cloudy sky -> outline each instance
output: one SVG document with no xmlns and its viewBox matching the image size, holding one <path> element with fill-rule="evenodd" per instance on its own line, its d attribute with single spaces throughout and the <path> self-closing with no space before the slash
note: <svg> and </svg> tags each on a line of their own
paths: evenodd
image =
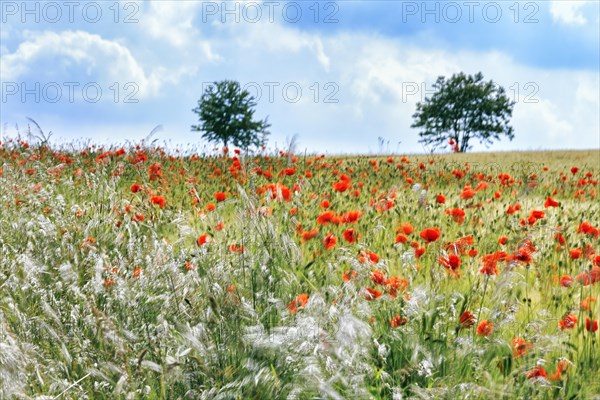
<svg viewBox="0 0 600 400">
<path fill-rule="evenodd" d="M 154 137 L 171 145 L 204 144 L 190 126 L 198 122 L 193 110 L 207 83 L 224 79 L 236 80 L 257 98 L 256 117 L 267 118 L 272 125 L 269 145 L 282 147 L 293 134 L 298 134 L 299 149 L 324 153 L 378 153 L 382 137 L 385 151 L 407 153 L 428 151 L 418 141 L 418 131 L 410 127 L 417 102 L 430 95 L 435 78 L 463 71 L 470 74 L 481 71 L 486 79 L 501 84 L 516 103 L 513 113 L 514 140 L 497 142 L 491 150 L 600 149 L 600 102 L 599 3 L 595 1 L 301 1 L 244 1 L 240 2 L 188 1 L 85 1 L 27 2 L 2 0 L 1 7 L 0 77 L 2 88 L 0 121 L 3 135 L 15 135 L 17 125 L 22 133 L 30 116 L 46 131 L 53 131 L 54 143 L 90 138 L 97 143 L 140 141 L 159 123 L 164 128 Z M 474 151 L 487 149 L 473 141 Z"/>
</svg>

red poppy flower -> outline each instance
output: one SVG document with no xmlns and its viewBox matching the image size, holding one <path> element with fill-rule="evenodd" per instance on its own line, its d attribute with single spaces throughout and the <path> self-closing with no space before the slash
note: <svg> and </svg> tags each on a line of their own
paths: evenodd
<svg viewBox="0 0 600 400">
<path fill-rule="evenodd" d="M 288 303 L 288 308 L 291 313 L 295 313 L 300 309 L 304 308 L 305 306 L 308 302 L 309 298 L 308 294 L 304 293 L 299 295 L 292 301 L 293 302 Z"/>
<path fill-rule="evenodd" d="M 473 190 L 469 184 L 466 184 L 463 189 L 460 195 L 461 199 L 469 199 L 475 196 L 476 193 L 475 190 Z"/>
<path fill-rule="evenodd" d="M 314 238 L 319 234 L 319 230 L 318 228 L 314 228 L 308 231 L 302 232 L 302 241 L 305 242 Z"/>
<path fill-rule="evenodd" d="M 422 255 L 426 252 L 426 248 L 424 247 L 418 247 L 416 248 L 415 249 L 415 257 L 416 259 L 420 259 Z"/>
<path fill-rule="evenodd" d="M 208 234 L 203 234 L 197 239 L 197 243 L 200 247 L 201 246 L 209 242 L 211 238 L 210 237 Z"/>
<path fill-rule="evenodd" d="M 544 204 L 544 208 L 555 207 L 559 206 L 559 203 L 551 197 L 547 197 Z"/>
<path fill-rule="evenodd" d="M 587 331 L 592 332 L 596 332 L 598 329 L 598 320 L 593 320 L 588 317 L 586 317 L 586 322 L 585 326 Z"/>
<path fill-rule="evenodd" d="M 597 301 L 595 297 L 586 297 L 585 299 L 580 302 L 580 308 L 585 311 L 590 311 L 591 307 L 590 303 Z"/>
<path fill-rule="evenodd" d="M 336 216 L 334 212 L 334 211 L 329 210 L 329 211 L 322 212 L 317 218 L 316 222 L 321 225 L 326 225 L 335 221 Z"/>
<path fill-rule="evenodd" d="M 161 208 L 164 208 L 165 204 L 165 198 L 162 196 L 152 196 L 151 199 L 151 203 L 157 205 Z"/>
<path fill-rule="evenodd" d="M 333 187 L 334 191 L 339 192 L 344 192 L 350 188 L 351 186 L 351 184 L 347 181 L 341 181 L 333 183 Z"/>
<path fill-rule="evenodd" d="M 573 314 L 568 314 L 566 315 L 565 315 L 559 320 L 558 325 L 559 329 L 563 330 L 568 329 L 572 329 L 577 323 L 577 316 Z"/>
<path fill-rule="evenodd" d="M 462 328 L 468 328 L 472 326 L 476 323 L 476 319 L 475 315 L 470 312 L 471 311 L 465 310 L 461 315 L 459 319 L 459 322 Z"/>
<path fill-rule="evenodd" d="M 559 281 L 560 286 L 565 287 L 570 287 L 575 281 L 571 276 L 567 275 L 563 275 L 560 279 L 560 283 Z"/>
<path fill-rule="evenodd" d="M 358 221 L 362 215 L 363 213 L 359 211 L 350 211 L 342 215 L 341 221 L 345 223 L 353 223 Z"/>
<path fill-rule="evenodd" d="M 382 294 L 382 292 L 378 291 L 378 290 L 367 287 L 363 295 L 366 300 L 373 300 L 379 298 Z"/>
<path fill-rule="evenodd" d="M 216 192 L 214 195 L 214 197 L 217 202 L 221 202 L 225 200 L 226 198 L 226 194 L 223 192 Z"/>
<path fill-rule="evenodd" d="M 446 256 L 441 256 L 438 258 L 438 262 L 445 268 L 453 272 L 457 270 L 460 267 L 461 263 L 461 259 L 455 254 L 452 253 Z"/>
<path fill-rule="evenodd" d="M 570 249 L 570 255 L 571 259 L 578 259 L 580 258 L 582 254 L 582 250 L 578 248 L 573 248 L 575 249 Z"/>
<path fill-rule="evenodd" d="M 554 374 L 553 373 L 550 377 L 551 380 L 560 380 L 563 373 L 566 373 L 568 368 L 569 364 L 566 360 L 560 360 L 557 365 L 557 368 Z"/>
<path fill-rule="evenodd" d="M 465 216 L 465 212 L 463 209 L 457 208 L 446 209 L 446 214 L 451 216 L 456 223 L 461 224 L 464 222 Z"/>
<path fill-rule="evenodd" d="M 477 327 L 476 332 L 478 335 L 487 336 L 491 335 L 493 332 L 493 324 L 492 322 L 487 320 L 482 320 Z"/>
<path fill-rule="evenodd" d="M 513 355 L 516 358 L 518 358 L 525 354 L 529 348 L 533 346 L 533 342 L 528 342 L 521 338 L 517 337 L 516 337 L 512 339 Z"/>
<path fill-rule="evenodd" d="M 244 249 L 243 245 L 230 244 L 230 251 L 236 253 L 243 253 Z"/>
<path fill-rule="evenodd" d="M 333 248 L 337 243 L 337 237 L 335 236 L 331 233 L 330 233 L 324 238 L 324 242 L 323 242 L 326 249 L 329 250 Z"/>
<path fill-rule="evenodd" d="M 391 297 L 396 298 L 398 289 L 405 290 L 408 286 L 408 280 L 401 278 L 397 276 L 393 276 L 385 280 L 384 284 L 387 292 Z"/>
<path fill-rule="evenodd" d="M 435 241 L 440 237 L 441 233 L 439 228 L 428 228 L 422 231 L 421 230 L 420 237 L 422 238 L 427 242 L 425 243 L 430 243 Z"/>
<path fill-rule="evenodd" d="M 130 190 L 134 193 L 136 193 L 142 190 L 143 189 L 141 184 L 138 184 L 136 183 L 132 185 L 131 186 Z"/>
<path fill-rule="evenodd" d="M 546 372 L 542 366 L 535 366 L 534 368 L 530 370 L 525 372 L 525 374 L 526 378 L 530 379 L 537 378 L 547 378 L 547 376 Z"/>
<path fill-rule="evenodd" d="M 444 204 L 446 200 L 445 196 L 441 194 L 437 194 L 439 195 L 436 195 L 436 200 L 438 204 Z"/>
<path fill-rule="evenodd" d="M 373 282 L 373 283 L 381 285 L 385 284 L 386 278 L 383 272 L 377 269 L 371 272 L 371 278 Z"/>
<path fill-rule="evenodd" d="M 369 251 L 360 251 L 358 258 L 358 259 L 361 263 L 365 263 L 368 260 L 371 264 L 375 264 L 379 261 L 380 257 L 376 253 Z"/>
<path fill-rule="evenodd" d="M 402 243 L 402 244 L 407 242 L 408 240 L 408 238 L 403 234 L 398 234 L 396 237 L 396 243 Z"/>
<path fill-rule="evenodd" d="M 394 317 L 389 320 L 390 324 L 390 325 L 392 328 L 396 328 L 400 326 L 405 325 L 407 322 L 407 317 L 405 316 L 395 315 Z"/>
<path fill-rule="evenodd" d="M 414 227 L 409 223 L 403 223 L 400 228 L 404 233 L 405 235 L 409 235 L 413 233 L 414 231 Z"/>
<path fill-rule="evenodd" d="M 349 270 L 345 272 L 342 277 L 345 282 L 348 282 L 353 279 L 357 276 L 357 272 L 352 270 Z"/>
<path fill-rule="evenodd" d="M 351 228 L 344 230 L 343 235 L 344 239 L 349 243 L 353 243 L 357 241 L 359 237 L 358 233 L 352 228 Z"/>
</svg>

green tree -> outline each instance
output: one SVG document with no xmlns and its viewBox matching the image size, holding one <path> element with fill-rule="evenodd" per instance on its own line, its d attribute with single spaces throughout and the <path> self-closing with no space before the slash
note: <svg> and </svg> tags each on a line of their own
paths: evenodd
<svg viewBox="0 0 600 400">
<path fill-rule="evenodd" d="M 253 120 L 255 101 L 248 91 L 242 90 L 238 82 L 227 80 L 215 82 L 207 88 L 198 102 L 198 106 L 192 111 L 198 114 L 200 124 L 191 126 L 192 130 L 203 132 L 202 137 L 210 142 L 222 142 L 226 148 L 230 144 L 242 148 L 247 148 L 253 145 L 260 146 L 266 144 L 267 129 L 270 125 L 267 120 L 257 121 Z"/>
<path fill-rule="evenodd" d="M 492 81 L 484 82 L 481 71 L 473 76 L 461 72 L 446 80 L 443 76 L 439 77 L 433 86 L 436 91 L 431 97 L 426 97 L 423 103 L 417 103 L 417 110 L 413 116 L 415 120 L 411 127 L 424 129 L 418 135 L 422 138 L 418 141 L 435 149 L 448 143 L 453 146 L 454 151 L 465 152 L 470 148 L 469 141 L 475 138 L 487 147 L 495 140 L 499 140 L 501 135 L 507 136 L 511 141 L 514 137 L 513 128 L 509 126 L 509 122 L 514 104 L 506 95 L 503 87 L 495 85 Z"/>
</svg>

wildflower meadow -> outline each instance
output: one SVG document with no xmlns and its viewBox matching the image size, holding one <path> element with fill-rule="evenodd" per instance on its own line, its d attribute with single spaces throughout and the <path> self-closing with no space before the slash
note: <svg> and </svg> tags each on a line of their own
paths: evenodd
<svg viewBox="0 0 600 400">
<path fill-rule="evenodd" d="M 210 153 L 138 145 L 104 148 L 95 145 L 54 147 L 12 139 L 0 144 L 0 399 L 600 399 L 600 359 L 598 323 L 600 316 L 600 205 L 598 201 L 599 151 L 365 156 L 332 156 L 300 154 L 265 149 L 251 154 L 227 147 Z"/>
</svg>

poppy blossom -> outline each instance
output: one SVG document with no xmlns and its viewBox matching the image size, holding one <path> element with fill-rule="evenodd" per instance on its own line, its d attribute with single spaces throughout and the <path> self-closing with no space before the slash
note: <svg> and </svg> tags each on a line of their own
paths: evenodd
<svg viewBox="0 0 600 400">
<path fill-rule="evenodd" d="M 345 282 L 348 282 L 353 279 L 357 276 L 357 272 L 353 270 L 349 270 L 345 272 L 342 277 Z"/>
<path fill-rule="evenodd" d="M 594 297 L 587 297 L 579 303 L 582 310 L 586 311 L 590 311 L 591 305 L 589 304 L 596 301 L 596 298 Z"/>
<path fill-rule="evenodd" d="M 243 245 L 231 244 L 230 247 L 230 251 L 236 253 L 243 253 L 244 249 Z"/>
<path fill-rule="evenodd" d="M 568 329 L 572 329 L 577 323 L 577 316 L 573 314 L 568 314 L 566 315 L 565 315 L 559 320 L 558 325 L 559 329 L 563 330 Z"/>
<path fill-rule="evenodd" d="M 341 219 L 343 223 L 353 223 L 358 221 L 362 215 L 363 213 L 359 211 L 350 211 L 343 214 Z"/>
<path fill-rule="evenodd" d="M 368 261 L 372 264 L 376 264 L 379 261 L 380 257 L 376 253 L 369 251 L 360 251 L 358 259 L 361 263 L 366 263 L 364 262 Z"/>
<path fill-rule="evenodd" d="M 302 235 L 302 241 L 305 242 L 310 240 L 316 237 L 319 233 L 319 229 L 318 228 L 314 228 L 308 231 L 302 232 L 301 237 Z"/>
<path fill-rule="evenodd" d="M 333 248 L 337 243 L 337 237 L 335 236 L 331 233 L 330 233 L 325 237 L 323 242 L 326 249 L 329 250 Z"/>
<path fill-rule="evenodd" d="M 217 202 L 221 202 L 225 200 L 226 198 L 226 194 L 223 192 L 216 192 L 214 195 L 214 197 Z"/>
<path fill-rule="evenodd" d="M 426 243 L 430 243 L 435 241 L 440 237 L 441 233 L 439 228 L 427 228 L 420 232 L 420 237 L 424 239 Z"/>
<path fill-rule="evenodd" d="M 409 223 L 403 223 L 400 228 L 405 235 L 409 235 L 413 233 L 414 231 L 414 227 Z"/>
<path fill-rule="evenodd" d="M 407 242 L 408 240 L 408 239 L 405 235 L 400 233 L 396 237 L 395 243 L 402 243 L 402 244 Z"/>
<path fill-rule="evenodd" d="M 461 224 L 464 222 L 465 218 L 465 212 L 463 209 L 457 208 L 446 209 L 446 214 L 451 216 L 456 223 Z"/>
<path fill-rule="evenodd" d="M 582 250 L 578 248 L 573 248 L 575 249 L 570 249 L 570 255 L 571 259 L 575 260 L 580 258 L 582 254 Z"/>
<path fill-rule="evenodd" d="M 339 192 L 344 192 L 350 188 L 351 186 L 351 184 L 347 181 L 341 181 L 333 183 L 333 187 L 334 191 Z"/>
<path fill-rule="evenodd" d="M 487 336 L 491 335 L 493 332 L 493 323 L 487 320 L 482 320 L 477 327 L 476 332 L 478 335 Z"/>
<path fill-rule="evenodd" d="M 151 199 L 151 203 L 157 205 L 161 208 L 164 208 L 166 202 L 164 197 L 162 196 L 152 196 Z"/>
<path fill-rule="evenodd" d="M 516 358 L 518 358 L 525 354 L 529 348 L 533 346 L 533 342 L 528 342 L 523 339 L 519 337 L 515 337 L 512 341 L 513 355 Z"/>
<path fill-rule="evenodd" d="M 407 317 L 405 316 L 401 316 L 397 314 L 392 318 L 389 320 L 391 328 L 396 328 L 400 326 L 405 325 L 407 322 Z"/>
<path fill-rule="evenodd" d="M 525 374 L 526 378 L 530 379 L 537 378 L 547 378 L 547 376 L 546 372 L 543 367 L 538 365 L 539 366 L 536 366 L 532 369 L 525 372 Z"/>
<path fill-rule="evenodd" d="M 555 207 L 559 206 L 559 203 L 551 197 L 547 197 L 544 204 L 544 208 Z"/>
<path fill-rule="evenodd" d="M 504 251 L 500 251 L 495 253 L 484 255 L 482 258 L 482 266 L 479 270 L 479 272 L 485 275 L 498 275 L 497 263 L 500 261 L 505 261 L 507 255 Z"/>
<path fill-rule="evenodd" d="M 461 327 L 466 328 L 472 327 L 476 322 L 476 318 L 475 315 L 470 312 L 471 311 L 465 310 L 461 315 L 459 319 L 459 323 Z"/>
<path fill-rule="evenodd" d="M 563 275 L 560 279 L 559 284 L 563 287 L 570 287 L 575 281 L 571 276 L 567 275 Z"/>
<path fill-rule="evenodd" d="M 140 184 L 134 183 L 136 184 L 132 184 L 130 188 L 131 192 L 136 193 L 141 191 L 142 189 L 142 185 Z"/>
<path fill-rule="evenodd" d="M 373 283 L 381 285 L 383 285 L 386 280 L 386 278 L 383 272 L 379 270 L 375 270 L 371 272 L 371 278 L 373 282 Z"/>
<path fill-rule="evenodd" d="M 560 380 L 563 373 L 566 373 L 569 365 L 568 361 L 564 360 L 560 360 L 557 365 L 557 368 L 554 374 L 553 373 L 550 377 L 551 380 Z"/>
<path fill-rule="evenodd" d="M 346 229 L 343 233 L 343 238 L 349 243 L 353 243 L 357 241 L 359 237 L 358 233 L 352 228 L 348 228 L 350 229 Z"/>
<path fill-rule="evenodd" d="M 384 285 L 388 294 L 393 298 L 396 298 L 398 289 L 405 290 L 408 286 L 408 280 L 401 278 L 397 276 L 393 276 L 385 280 Z"/>
<path fill-rule="evenodd" d="M 452 253 L 446 256 L 441 256 L 438 258 L 438 262 L 451 273 L 455 275 L 458 275 L 458 271 L 457 271 L 461 264 L 461 260 L 460 257 L 455 254 Z"/>
<path fill-rule="evenodd" d="M 207 234 L 203 234 L 199 236 L 197 240 L 197 244 L 200 246 L 204 246 L 203 245 L 208 243 L 211 239 L 209 235 Z"/>
<path fill-rule="evenodd" d="M 373 300 L 379 298 L 382 294 L 382 292 L 378 291 L 378 290 L 367 287 L 363 295 L 366 300 Z"/>
<path fill-rule="evenodd" d="M 299 295 L 292 301 L 293 302 L 288 303 L 288 308 L 291 313 L 295 313 L 300 309 L 304 308 L 305 306 L 308 302 L 309 298 L 308 294 L 304 293 Z"/>
<path fill-rule="evenodd" d="M 473 190 L 469 184 L 466 184 L 463 189 L 460 195 L 461 199 L 469 199 L 475 196 L 476 192 L 477 191 Z"/>
<path fill-rule="evenodd" d="M 592 333 L 597 331 L 598 329 L 598 320 L 593 320 L 588 317 L 586 317 L 586 320 L 585 327 L 587 331 L 592 332 Z"/>
<path fill-rule="evenodd" d="M 439 195 L 436 195 L 436 202 L 439 204 L 444 204 L 446 200 L 445 196 L 441 194 L 437 194 Z"/>
<path fill-rule="evenodd" d="M 316 222 L 321 225 L 326 225 L 330 223 L 334 223 L 336 220 L 336 216 L 334 212 L 332 211 L 325 211 L 320 214 L 317 218 Z"/>
</svg>

